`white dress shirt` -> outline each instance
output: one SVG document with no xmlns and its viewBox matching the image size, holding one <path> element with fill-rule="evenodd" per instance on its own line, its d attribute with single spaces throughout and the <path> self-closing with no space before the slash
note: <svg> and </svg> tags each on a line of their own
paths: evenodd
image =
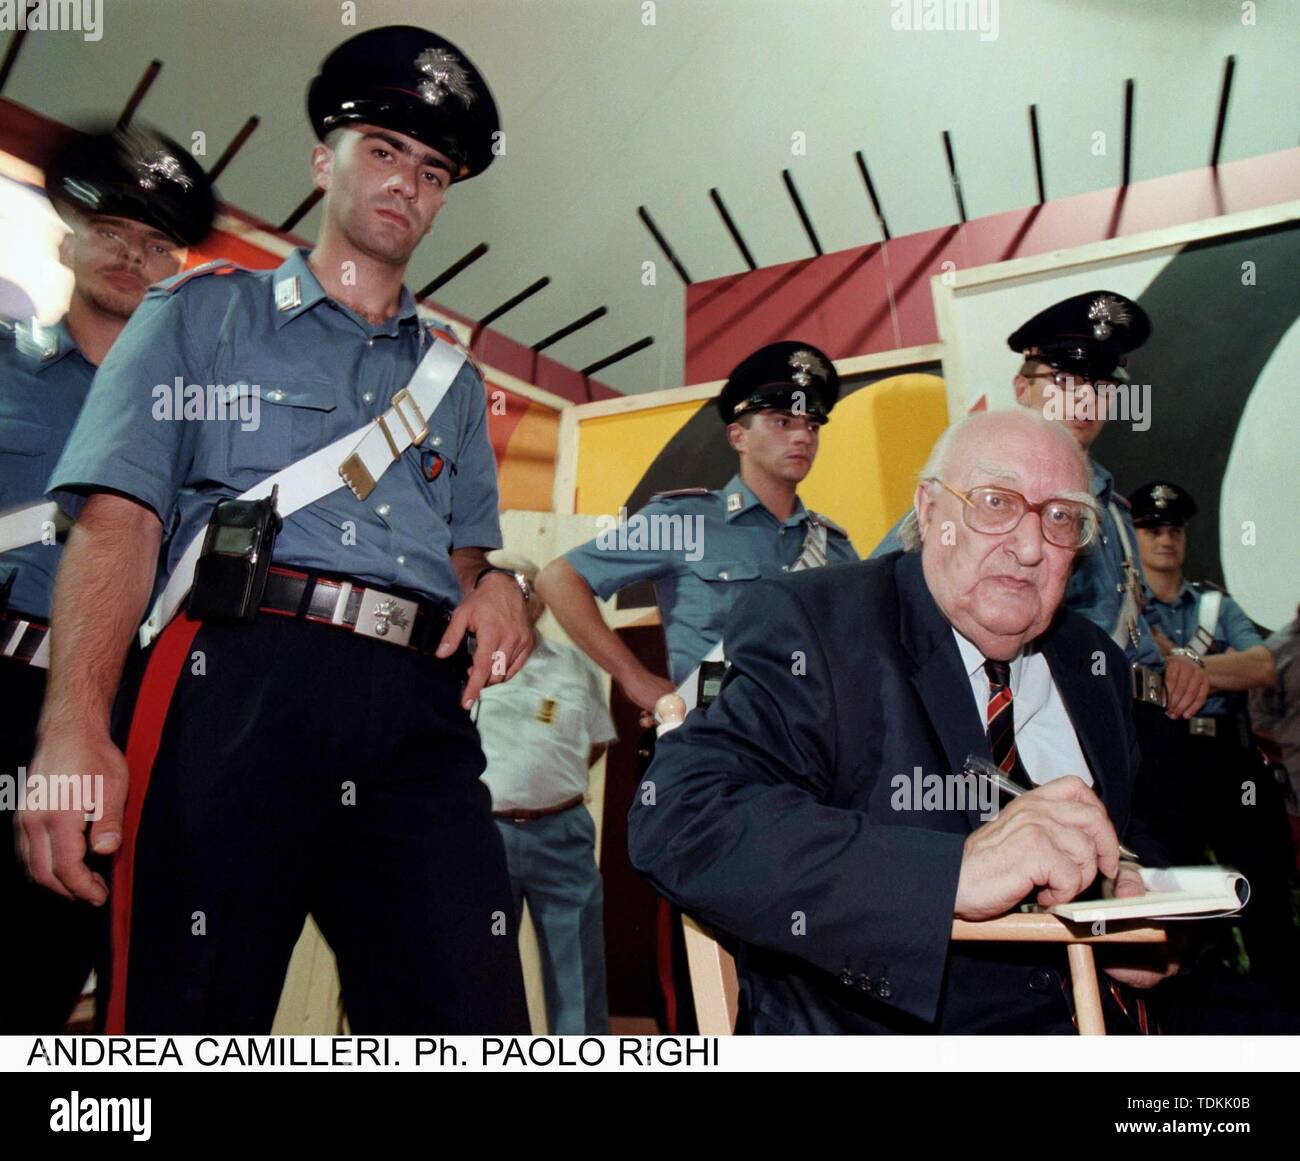
<svg viewBox="0 0 1300 1161">
<path fill-rule="evenodd" d="M 1093 779 L 1074 728 L 1045 657 L 1032 648 L 1022 651 L 1009 662 L 1016 746 L 1022 765 L 1033 783 L 1041 784 L 1073 773 L 1091 786 Z M 986 658 L 975 645 L 953 629 L 970 684 L 980 721 L 986 724 L 990 684 L 984 668 Z"/>
<path fill-rule="evenodd" d="M 480 694 L 476 723 L 487 762 L 483 780 L 491 791 L 494 810 L 548 809 L 587 791 L 590 747 L 614 740 L 616 734 L 600 673 L 586 655 L 570 646 L 540 638 L 522 669 L 509 681 L 485 687 Z"/>
</svg>

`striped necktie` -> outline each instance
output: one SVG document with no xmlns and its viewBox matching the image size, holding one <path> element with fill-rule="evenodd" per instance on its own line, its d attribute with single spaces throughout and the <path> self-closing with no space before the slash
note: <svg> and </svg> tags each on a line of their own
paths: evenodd
<svg viewBox="0 0 1300 1161">
<path fill-rule="evenodd" d="M 1010 666 L 1008 661 L 985 660 L 984 667 L 989 683 L 989 698 L 986 711 L 987 737 L 994 762 L 1011 780 L 1026 790 L 1034 788 L 1019 758 L 1015 740 L 1013 700 L 1010 684 Z"/>
</svg>

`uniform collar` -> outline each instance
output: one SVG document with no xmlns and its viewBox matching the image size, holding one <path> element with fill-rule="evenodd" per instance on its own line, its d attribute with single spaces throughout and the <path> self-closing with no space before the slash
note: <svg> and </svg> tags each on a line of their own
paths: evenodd
<svg viewBox="0 0 1300 1161">
<path fill-rule="evenodd" d="M 43 371 L 59 362 L 70 353 L 76 352 L 87 364 L 91 365 L 75 342 L 67 328 L 66 316 L 50 326 L 42 326 L 33 319 L 28 322 L 15 324 L 15 339 L 18 350 L 31 360 L 37 371 Z"/>
<path fill-rule="evenodd" d="M 756 495 L 744 482 L 741 476 L 737 472 L 720 492 L 725 507 L 725 520 L 729 523 L 744 513 L 757 507 L 762 508 L 762 503 Z M 809 514 L 801 499 L 796 495 L 795 507 L 790 517 L 783 526 L 796 526 L 807 521 Z"/>
<path fill-rule="evenodd" d="M 1167 602 L 1158 597 L 1149 586 L 1145 586 L 1150 600 L 1171 608 L 1174 608 L 1197 601 L 1199 595 L 1186 579 L 1181 584 L 1178 592 L 1172 602 Z"/>
<path fill-rule="evenodd" d="M 310 267 L 307 250 L 299 248 L 294 250 L 276 270 L 272 282 L 274 325 L 277 330 L 288 322 L 330 298 Z M 417 304 L 409 288 L 403 285 L 400 294 L 396 318 L 388 320 L 383 327 L 375 328 L 363 323 L 374 333 L 397 334 L 397 324 L 406 319 L 417 317 Z M 352 314 L 342 303 L 337 303 L 342 309 Z"/>
</svg>

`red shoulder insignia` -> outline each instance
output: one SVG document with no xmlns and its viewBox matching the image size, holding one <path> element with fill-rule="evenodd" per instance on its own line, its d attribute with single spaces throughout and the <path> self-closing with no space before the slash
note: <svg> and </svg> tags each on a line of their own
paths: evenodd
<svg viewBox="0 0 1300 1161">
<path fill-rule="evenodd" d="M 158 284 L 160 288 L 170 294 L 193 278 L 210 274 L 225 275 L 244 269 L 237 264 L 226 260 L 217 259 L 181 272 Z"/>
</svg>

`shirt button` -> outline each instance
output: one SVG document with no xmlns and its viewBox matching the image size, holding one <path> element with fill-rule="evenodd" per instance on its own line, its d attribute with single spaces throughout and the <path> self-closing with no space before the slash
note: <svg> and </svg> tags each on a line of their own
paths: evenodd
<svg viewBox="0 0 1300 1161">
<path fill-rule="evenodd" d="M 432 446 L 437 447 L 441 445 L 443 441 L 440 436 L 435 436 L 431 441 Z"/>
<path fill-rule="evenodd" d="M 853 974 L 849 968 L 845 967 L 841 972 L 839 978 L 841 983 L 846 986 L 852 987 L 854 983 L 854 978 Z"/>
<path fill-rule="evenodd" d="M 876 994 L 883 999 L 889 999 L 892 995 L 892 988 L 890 983 L 887 979 L 881 978 L 876 985 Z"/>
<path fill-rule="evenodd" d="M 267 394 L 268 401 L 277 402 L 281 401 L 284 397 L 284 392 L 279 389 L 272 389 Z"/>
<path fill-rule="evenodd" d="M 728 580 L 730 576 L 729 570 L 720 570 L 719 574 L 719 579 L 724 580 Z"/>
<path fill-rule="evenodd" d="M 377 513 L 382 517 L 388 516 L 391 510 L 390 504 L 384 503 L 380 503 L 376 509 Z"/>
<path fill-rule="evenodd" d="M 396 558 L 396 563 L 400 566 L 404 566 L 406 563 L 406 557 L 403 555 L 398 555 Z"/>
<path fill-rule="evenodd" d="M 372 403 L 374 399 L 374 393 L 369 391 L 364 392 L 362 397 L 364 402 L 368 403 Z"/>
<path fill-rule="evenodd" d="M 367 346 L 373 348 L 375 344 L 374 337 L 367 339 Z"/>
</svg>

